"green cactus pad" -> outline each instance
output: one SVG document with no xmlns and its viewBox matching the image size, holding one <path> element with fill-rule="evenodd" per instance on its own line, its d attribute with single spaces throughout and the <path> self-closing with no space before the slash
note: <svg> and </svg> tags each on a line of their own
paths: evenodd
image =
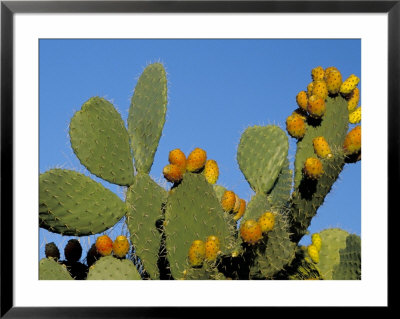
<svg viewBox="0 0 400 319">
<path fill-rule="evenodd" d="M 268 126 L 255 126 L 247 128 L 241 137 L 237 153 L 237 160 L 240 168 L 251 187 L 254 191 L 266 194 L 270 191 L 279 175 L 287 157 L 289 145 L 287 135 L 279 126 L 270 125 Z"/>
<path fill-rule="evenodd" d="M 90 268 L 87 276 L 87 280 L 141 280 L 141 277 L 139 273 L 131 260 L 127 259 L 119 259 L 112 256 L 105 256 L 107 257 L 102 257 L 94 264 Z"/>
<path fill-rule="evenodd" d="M 141 260 L 146 271 L 152 279 L 159 279 L 159 271 L 157 266 L 157 262 L 161 239 L 161 234 L 156 226 L 156 222 L 163 217 L 162 211 L 162 207 L 166 200 L 167 196 L 167 192 L 152 180 L 149 175 L 140 173 L 136 177 L 132 186 L 128 190 L 126 199 L 128 211 L 126 215 L 126 222 L 129 229 L 131 242 L 135 248 L 135 252 Z"/>
<path fill-rule="evenodd" d="M 354 234 L 350 234 L 346 239 L 346 247 L 339 250 L 340 258 L 340 263 L 334 267 L 332 279 L 337 280 L 361 280 L 361 238 Z"/>
<path fill-rule="evenodd" d="M 221 201 L 223 194 L 228 190 L 224 187 L 220 185 L 214 184 L 216 185 L 213 185 L 216 195 L 219 201 Z"/>
<path fill-rule="evenodd" d="M 271 208 L 271 206 L 268 201 L 267 196 L 263 194 L 256 194 L 254 195 L 253 195 L 246 208 L 245 213 L 244 213 L 242 222 L 253 219 L 253 220 L 257 220 L 260 216 Z"/>
<path fill-rule="evenodd" d="M 283 167 L 275 184 L 272 189 L 268 195 L 268 200 L 273 208 L 281 208 L 285 206 L 289 201 L 292 188 L 292 178 L 293 172 L 289 168 L 289 161 L 287 158 Z"/>
<path fill-rule="evenodd" d="M 256 262 L 263 277 L 270 279 L 287 265 L 292 262 L 295 256 L 296 248 L 297 247 L 295 243 L 290 241 L 289 226 L 285 216 L 278 213 L 275 216 L 275 223 L 274 228 L 265 235 L 263 241 L 265 245 L 260 245 L 257 251 L 258 255 L 256 259 Z"/>
<path fill-rule="evenodd" d="M 40 260 L 39 265 L 39 280 L 73 280 L 66 267 L 62 265 L 56 261 L 52 258 L 44 258 Z"/>
<path fill-rule="evenodd" d="M 205 262 L 201 268 L 188 268 L 181 279 L 186 280 L 226 280 L 226 278 L 222 273 L 218 272 L 218 269 L 213 265 Z"/>
<path fill-rule="evenodd" d="M 111 103 L 104 99 L 98 97 L 94 97 L 85 102 L 80 111 L 76 112 L 70 122 L 69 131 L 72 148 L 82 164 L 87 167 L 90 172 L 99 177 L 111 183 L 126 186 L 130 185 L 133 180 L 133 161 L 129 144 L 129 137 L 123 121 L 120 115 Z"/>
<path fill-rule="evenodd" d="M 170 263 L 172 276 L 175 278 L 182 278 L 184 270 L 189 268 L 188 257 L 188 251 L 193 241 L 199 239 L 205 241 L 208 236 L 213 235 L 217 236 L 220 241 L 220 250 L 224 254 L 234 247 L 234 239 L 233 235 L 234 231 L 228 223 L 226 217 L 218 200 L 212 185 L 208 183 L 204 177 L 200 174 L 186 173 L 181 183 L 174 190 L 170 195 L 167 202 L 165 214 L 165 231 L 166 237 L 167 257 Z"/>
<path fill-rule="evenodd" d="M 118 196 L 90 178 L 74 171 L 61 169 L 52 169 L 40 175 L 39 180 L 39 226 L 53 232 L 64 235 L 81 236 L 85 236 L 100 233 L 113 226 L 123 217 L 126 211 L 125 205 Z"/>
<path fill-rule="evenodd" d="M 155 63 L 146 67 L 139 79 L 135 88 L 130 107 L 128 118 L 128 129 L 135 162 L 135 166 L 138 172 L 148 173 L 150 171 L 165 121 L 167 100 L 167 84 L 166 73 L 161 63 Z"/>
<path fill-rule="evenodd" d="M 321 272 L 323 279 L 328 280 L 333 280 L 333 272 L 335 268 L 340 262 L 340 250 L 346 248 L 346 239 L 349 235 L 348 232 L 338 228 L 333 228 L 324 230 L 319 233 L 322 241 L 321 248 L 319 255 L 319 261 L 318 266 Z"/>
</svg>

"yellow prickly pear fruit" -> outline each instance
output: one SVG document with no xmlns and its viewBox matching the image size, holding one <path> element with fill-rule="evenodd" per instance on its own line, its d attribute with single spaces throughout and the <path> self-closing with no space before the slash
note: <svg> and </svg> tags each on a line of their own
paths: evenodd
<svg viewBox="0 0 400 319">
<path fill-rule="evenodd" d="M 318 81 L 314 81 L 312 92 L 312 95 L 316 95 L 320 97 L 324 100 L 326 99 L 328 95 L 328 91 L 326 82 L 322 80 L 316 80 Z"/>
<path fill-rule="evenodd" d="M 331 150 L 327 142 L 323 136 L 320 136 L 313 139 L 313 144 L 314 150 L 318 157 L 323 158 L 330 158 L 332 157 Z"/>
<path fill-rule="evenodd" d="M 298 112 L 293 112 L 286 120 L 286 128 L 289 134 L 294 138 L 300 139 L 305 136 L 306 128 L 306 123 L 304 117 L 297 113 Z"/>
<path fill-rule="evenodd" d="M 219 175 L 219 169 L 216 161 L 214 160 L 207 160 L 205 164 L 204 170 L 203 173 L 207 181 L 211 184 L 215 184 L 218 179 Z"/>
<path fill-rule="evenodd" d="M 96 241 L 95 246 L 99 254 L 100 253 L 102 256 L 106 256 L 111 255 L 113 248 L 113 241 L 106 235 L 101 235 L 103 236 L 99 236 Z"/>
<path fill-rule="evenodd" d="M 253 245 L 257 243 L 262 237 L 262 232 L 260 224 L 255 220 L 248 220 L 241 224 L 240 231 L 240 233 L 242 240 L 246 243 Z"/>
<path fill-rule="evenodd" d="M 206 162 L 207 158 L 207 156 L 206 151 L 200 148 L 195 148 L 189 155 L 187 158 L 186 163 L 186 169 L 190 172 L 195 172 L 201 170 L 204 166 Z"/>
<path fill-rule="evenodd" d="M 189 260 L 189 264 L 194 267 L 199 266 L 201 266 L 205 258 L 206 248 L 205 243 L 201 240 L 196 240 L 194 241 L 193 241 L 189 249 L 188 256 Z"/>
<path fill-rule="evenodd" d="M 221 205 L 222 207 L 225 212 L 231 212 L 233 209 L 235 205 L 236 201 L 236 194 L 232 191 L 225 191 L 221 199 Z"/>
<path fill-rule="evenodd" d="M 177 182 L 181 181 L 183 177 L 183 173 L 180 167 L 174 164 L 167 164 L 163 169 L 163 174 L 166 179 L 170 182 L 176 183 Z"/>
<path fill-rule="evenodd" d="M 356 87 L 351 93 L 348 98 L 347 104 L 348 110 L 349 112 L 353 112 L 356 108 L 358 105 L 360 97 L 360 93 L 358 88 Z"/>
<path fill-rule="evenodd" d="M 272 230 L 274 226 L 275 222 L 275 215 L 271 212 L 267 211 L 269 212 L 265 212 L 258 220 L 258 224 L 259 222 L 262 232 L 262 233 L 266 233 Z"/>
<path fill-rule="evenodd" d="M 349 121 L 351 124 L 355 124 L 360 123 L 361 119 L 361 106 L 354 110 L 354 111 L 349 114 Z"/>
<path fill-rule="evenodd" d="M 312 244 L 307 247 L 308 256 L 309 255 L 311 259 L 314 263 L 318 263 L 319 261 L 319 253 L 317 247 L 314 245 Z"/>
<path fill-rule="evenodd" d="M 186 157 L 184 153 L 179 149 L 175 149 L 171 151 L 170 150 L 168 161 L 169 159 L 169 163 L 172 164 L 176 165 L 180 167 L 182 172 L 185 172 L 186 168 Z"/>
<path fill-rule="evenodd" d="M 234 212 L 235 214 L 239 211 L 240 205 L 240 199 L 237 195 L 236 193 L 235 196 L 235 202 L 233 210 L 233 214 Z"/>
<path fill-rule="evenodd" d="M 311 238 L 312 244 L 317 248 L 318 252 L 320 251 L 322 243 L 322 240 L 319 234 L 318 233 L 314 233 Z"/>
<path fill-rule="evenodd" d="M 245 211 L 246 207 L 246 203 L 245 200 L 241 199 L 240 200 L 240 204 L 239 209 L 236 215 L 233 217 L 234 221 L 236 221 L 240 219 L 243 215 Z"/>
<path fill-rule="evenodd" d="M 121 258 L 125 257 L 126 255 L 129 251 L 130 245 L 128 239 L 124 236 L 120 235 L 122 236 L 117 236 L 113 243 L 113 253 L 116 257 Z"/>
<path fill-rule="evenodd" d="M 314 83 L 315 82 L 310 82 L 307 86 L 307 95 L 309 98 L 312 94 L 312 91 Z"/>
<path fill-rule="evenodd" d="M 317 179 L 321 177 L 323 173 L 323 169 L 322 162 L 317 158 L 311 157 L 306 159 L 303 170 L 306 176 L 311 179 Z"/>
<path fill-rule="evenodd" d="M 296 101 L 299 107 L 305 111 L 307 111 L 308 99 L 307 93 L 305 91 L 301 91 L 297 94 L 296 99 Z"/>
<path fill-rule="evenodd" d="M 350 131 L 349 131 L 345 138 L 343 146 L 346 155 L 350 155 L 359 152 L 361 149 L 361 127 L 360 125 L 355 127 Z"/>
<path fill-rule="evenodd" d="M 327 89 L 330 94 L 337 94 L 339 91 L 342 84 L 342 76 L 340 72 L 336 69 L 326 73 L 326 78 L 325 78 Z"/>
<path fill-rule="evenodd" d="M 206 239 L 205 246 L 205 259 L 209 261 L 213 261 L 216 260 L 217 256 L 220 251 L 220 242 L 217 236 L 210 236 Z"/>
<path fill-rule="evenodd" d="M 311 117 L 316 118 L 321 118 L 325 113 L 326 109 L 325 100 L 319 96 L 315 95 L 313 95 L 309 98 L 308 102 L 308 106 L 307 109 Z"/>
<path fill-rule="evenodd" d="M 339 72 L 339 71 L 336 67 L 332 66 L 325 69 L 325 81 L 330 72 L 336 71 Z"/>
<path fill-rule="evenodd" d="M 355 89 L 358 84 L 360 80 L 356 75 L 352 74 L 342 83 L 342 84 L 339 91 L 343 94 L 349 94 Z"/>
<path fill-rule="evenodd" d="M 317 67 L 313 69 L 312 68 L 311 74 L 313 81 L 319 81 L 324 79 L 325 73 L 324 69 L 320 66 Z"/>
</svg>

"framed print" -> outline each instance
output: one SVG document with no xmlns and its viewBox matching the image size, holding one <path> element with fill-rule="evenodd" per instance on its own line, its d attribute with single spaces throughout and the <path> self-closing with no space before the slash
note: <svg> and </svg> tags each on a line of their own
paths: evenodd
<svg viewBox="0 0 400 319">
<path fill-rule="evenodd" d="M 394 186 L 398 181 L 399 27 L 400 3 L 396 1 L 1 1 L 1 317 L 178 317 L 211 311 L 220 315 L 229 311 L 245 315 L 253 307 L 279 307 L 305 312 L 310 307 L 377 307 L 389 309 L 389 211 L 394 209 Z"/>
</svg>

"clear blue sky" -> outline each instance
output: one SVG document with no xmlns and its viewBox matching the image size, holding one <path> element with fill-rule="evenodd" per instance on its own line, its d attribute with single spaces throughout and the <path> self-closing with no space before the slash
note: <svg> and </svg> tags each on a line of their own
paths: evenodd
<svg viewBox="0 0 400 319">
<path fill-rule="evenodd" d="M 217 183 L 231 189 L 247 202 L 253 194 L 237 164 L 236 153 L 241 134 L 247 126 L 276 124 L 285 129 L 285 120 L 296 107 L 295 97 L 311 80 L 311 69 L 319 65 L 323 67 L 336 66 L 345 78 L 351 74 L 361 77 L 361 40 L 40 40 L 40 121 L 39 138 L 40 174 L 51 168 L 60 167 L 76 170 L 90 176 L 123 197 L 121 188 L 107 183 L 91 175 L 80 163 L 71 149 L 68 132 L 69 121 L 74 114 L 89 97 L 100 96 L 112 101 L 126 123 L 131 97 L 138 78 L 146 65 L 155 62 L 163 62 L 168 74 L 168 95 L 167 118 L 150 174 L 155 180 L 165 184 L 161 170 L 168 162 L 168 152 L 179 147 L 187 156 L 196 146 L 205 149 L 209 158 L 217 161 L 220 169 L 220 176 Z M 361 163 L 347 164 L 311 225 L 309 229 L 312 234 L 329 227 L 338 227 L 361 236 Z M 44 243 L 53 241 L 58 245 L 63 256 L 63 248 L 70 237 L 65 238 L 40 229 L 39 234 L 40 258 L 44 257 Z M 289 137 L 290 146 L 289 153 L 292 166 L 296 149 L 295 140 Z M 95 240 L 96 236 L 80 239 L 85 251 Z M 116 228 L 106 232 L 114 238 L 121 233 L 126 234 L 126 229 Z M 300 243 L 307 244 L 311 241 L 307 235 Z"/>
</svg>

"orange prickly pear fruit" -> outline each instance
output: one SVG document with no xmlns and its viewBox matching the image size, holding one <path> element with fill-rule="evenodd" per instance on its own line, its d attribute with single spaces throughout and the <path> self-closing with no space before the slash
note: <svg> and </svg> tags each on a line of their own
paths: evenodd
<svg viewBox="0 0 400 319">
<path fill-rule="evenodd" d="M 325 69 L 325 81 L 330 72 L 336 71 L 339 72 L 339 71 L 336 67 L 332 66 Z"/>
<path fill-rule="evenodd" d="M 101 235 L 103 236 L 99 236 L 96 241 L 95 246 L 99 254 L 100 253 L 102 256 L 106 256 L 111 255 L 113 248 L 113 241 L 106 235 Z"/>
<path fill-rule="evenodd" d="M 306 92 L 305 91 L 301 91 L 297 94 L 296 99 L 296 101 L 299 107 L 305 111 L 307 111 L 308 97 Z"/>
<path fill-rule="evenodd" d="M 349 112 L 353 112 L 356 108 L 358 105 L 360 97 L 360 92 L 358 88 L 356 87 L 350 94 L 348 97 L 347 105 L 348 109 Z"/>
<path fill-rule="evenodd" d="M 317 118 L 321 118 L 325 113 L 326 109 L 325 100 L 322 98 L 316 95 L 313 95 L 309 98 L 308 103 L 308 107 L 307 109 L 311 117 Z"/>
<path fill-rule="evenodd" d="M 271 212 L 267 211 L 269 212 L 265 212 L 258 220 L 258 224 L 259 222 L 262 232 L 262 233 L 266 233 L 272 230 L 274 226 L 275 222 L 275 215 Z"/>
<path fill-rule="evenodd" d="M 195 148 L 189 155 L 187 158 L 186 163 L 186 169 L 190 172 L 196 172 L 202 169 L 205 165 L 207 158 L 207 156 L 206 151 L 200 148 Z"/>
<path fill-rule="evenodd" d="M 320 97 L 324 100 L 327 98 L 328 94 L 328 90 L 326 82 L 322 80 L 316 80 L 318 81 L 314 81 L 312 92 L 312 95 L 316 95 Z"/>
<path fill-rule="evenodd" d="M 221 205 L 222 207 L 225 212 L 231 212 L 233 209 L 235 205 L 236 201 L 236 194 L 232 191 L 225 191 L 221 199 Z"/>
<path fill-rule="evenodd" d="M 207 160 L 205 164 L 204 170 L 203 173 L 207 181 L 211 184 L 215 184 L 218 179 L 219 175 L 219 169 L 216 161 L 214 160 Z"/>
<path fill-rule="evenodd" d="M 233 209 L 233 213 L 235 213 L 235 214 L 239 211 L 240 205 L 240 199 L 236 193 L 235 195 L 235 204 Z"/>
<path fill-rule="evenodd" d="M 258 241 L 262 239 L 262 230 L 260 224 L 255 220 L 248 220 L 241 224 L 240 231 L 240 233 L 242 240 L 246 243 L 253 245 L 257 243 Z"/>
<path fill-rule="evenodd" d="M 320 66 L 317 67 L 313 69 L 312 68 L 311 74 L 313 81 L 319 81 L 324 79 L 325 73 L 324 69 Z"/>
<path fill-rule="evenodd" d="M 128 239 L 124 236 L 120 235 L 122 236 L 117 236 L 113 243 L 113 253 L 116 257 L 121 258 L 125 257 L 126 255 L 129 251 L 130 245 Z"/>
<path fill-rule="evenodd" d="M 312 93 L 314 82 L 310 82 L 307 86 L 307 95 L 309 98 L 312 94 Z"/>
<path fill-rule="evenodd" d="M 345 94 L 343 95 L 349 94 L 355 89 L 358 84 L 360 80 L 356 75 L 352 74 L 342 83 L 342 84 L 339 91 L 341 92 L 339 93 Z"/>
<path fill-rule="evenodd" d="M 240 219 L 243 215 L 245 211 L 246 207 L 246 203 L 245 200 L 241 199 L 240 200 L 240 206 L 238 211 L 236 215 L 233 217 L 234 221 L 236 221 Z"/>
<path fill-rule="evenodd" d="M 323 173 L 323 169 L 322 162 L 317 158 L 311 157 L 306 159 L 303 170 L 306 176 L 311 179 L 317 179 L 321 177 Z"/>
<path fill-rule="evenodd" d="M 184 153 L 179 149 L 175 149 L 169 152 L 169 163 L 172 164 L 179 166 L 181 168 L 182 172 L 185 172 L 186 168 L 186 157 Z"/>
<path fill-rule="evenodd" d="M 331 150 L 328 143 L 327 142 L 323 136 L 320 136 L 313 139 L 313 145 L 315 153 L 321 158 L 328 158 L 332 157 Z"/>
<path fill-rule="evenodd" d="M 333 71 L 327 72 L 326 73 L 325 82 L 326 80 L 327 89 L 330 94 L 337 94 L 339 91 L 342 84 L 342 76 L 340 72 L 336 69 L 331 70 Z"/>
<path fill-rule="evenodd" d="M 213 261 L 216 260 L 217 256 L 220 251 L 220 242 L 217 236 L 210 236 L 206 239 L 205 246 L 205 259 L 209 261 Z"/>
<path fill-rule="evenodd" d="M 355 124 L 360 123 L 361 119 L 361 107 L 359 107 L 354 110 L 354 111 L 349 114 L 349 122 L 353 124 Z"/>
<path fill-rule="evenodd" d="M 194 267 L 199 266 L 201 266 L 205 258 L 206 247 L 204 242 L 201 240 L 197 240 L 193 241 L 191 246 L 190 246 L 188 254 L 189 260 L 189 264 Z"/>
<path fill-rule="evenodd" d="M 305 136 L 306 130 L 306 125 L 305 118 L 296 112 L 293 112 L 286 120 L 286 128 L 289 134 L 294 138 L 300 139 Z"/>
<path fill-rule="evenodd" d="M 183 173 L 180 167 L 174 164 L 167 164 L 163 169 L 163 174 L 166 179 L 170 182 L 176 183 L 183 179 Z"/>
<path fill-rule="evenodd" d="M 356 153 L 361 150 L 361 126 L 359 125 L 355 127 L 350 131 L 349 131 L 345 138 L 343 146 L 346 155 L 350 155 Z"/>
</svg>

